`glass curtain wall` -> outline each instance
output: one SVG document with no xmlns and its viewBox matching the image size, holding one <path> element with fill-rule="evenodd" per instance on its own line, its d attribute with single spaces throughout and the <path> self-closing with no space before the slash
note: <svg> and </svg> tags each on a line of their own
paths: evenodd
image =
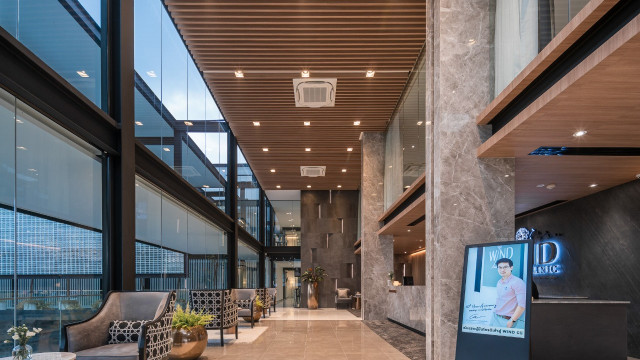
<svg viewBox="0 0 640 360">
<path fill-rule="evenodd" d="M 568 23 L 590 0 L 497 0 L 496 4 L 495 29 L 495 87 L 494 96 L 498 95 Z M 468 45 L 475 46 L 475 39 L 470 39 Z"/>
<path fill-rule="evenodd" d="M 384 201 L 385 209 L 392 205 L 411 184 L 425 172 L 425 127 L 431 125 L 425 122 L 425 100 L 426 86 L 425 57 L 421 56 L 407 84 L 405 91 L 386 131 L 384 189 Z"/>
<path fill-rule="evenodd" d="M 301 228 L 300 205 L 300 200 L 274 200 L 270 202 L 274 210 L 273 219 L 273 231 L 271 241 L 271 246 L 301 246 Z"/>
<path fill-rule="evenodd" d="M 259 255 L 257 251 L 252 248 L 244 241 L 240 240 L 238 244 L 238 288 L 257 288 L 259 284 Z"/>
<path fill-rule="evenodd" d="M 135 0 L 134 28 L 135 54 L 134 58 L 135 76 L 135 112 L 136 138 L 158 157 L 224 211 L 224 199 L 227 180 L 227 154 L 229 130 L 212 95 L 173 22 L 160 0 Z"/>
<path fill-rule="evenodd" d="M 237 149 L 237 216 L 238 224 L 256 239 L 258 239 L 259 228 L 260 194 L 260 186 L 244 156 L 239 146 Z"/>
<path fill-rule="evenodd" d="M 194 289 L 226 289 L 227 255 L 227 244 L 226 233 L 207 220 L 201 217 L 178 201 L 138 176 L 136 183 L 136 289 L 140 291 L 156 291 L 177 290 L 179 303 L 184 306 L 188 300 L 188 291 Z"/>
<path fill-rule="evenodd" d="M 64 324 L 85 319 L 92 315 L 101 303 L 103 273 L 102 174 L 103 162 L 99 151 L 82 141 L 0 88 L 0 329 L 23 324 L 44 330 L 30 342 L 36 352 L 56 351 L 59 347 L 60 331 Z M 0 353 L 9 354 L 13 344 L 0 344 Z"/>
<path fill-rule="evenodd" d="M 1 0 L 0 5 L 0 26 L 12 35 L 85 96 L 98 106 L 104 108 L 106 104 L 103 98 L 106 76 L 103 72 L 104 55 L 103 46 L 107 45 L 102 41 L 104 30 L 102 23 L 102 11 L 105 0 Z"/>
</svg>

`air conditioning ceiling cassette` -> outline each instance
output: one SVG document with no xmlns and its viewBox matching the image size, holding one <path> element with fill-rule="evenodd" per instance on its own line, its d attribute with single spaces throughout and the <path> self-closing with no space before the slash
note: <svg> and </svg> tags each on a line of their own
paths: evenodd
<svg viewBox="0 0 640 360">
<path fill-rule="evenodd" d="M 312 177 L 316 177 L 325 176 L 326 168 L 326 166 L 300 166 L 301 176 Z"/>
<path fill-rule="evenodd" d="M 293 80 L 294 95 L 296 107 L 308 107 L 312 108 L 327 107 L 331 107 L 335 106 L 335 99 L 337 79 L 335 78 L 298 78 Z"/>
</svg>

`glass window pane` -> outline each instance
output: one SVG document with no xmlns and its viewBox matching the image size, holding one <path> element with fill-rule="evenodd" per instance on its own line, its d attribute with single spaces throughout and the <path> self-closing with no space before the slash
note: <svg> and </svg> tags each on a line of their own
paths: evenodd
<svg viewBox="0 0 640 360">
<path fill-rule="evenodd" d="M 240 240 L 238 244 L 238 288 L 258 288 L 258 269 L 259 257 L 258 252 L 247 245 L 244 241 Z"/>
</svg>

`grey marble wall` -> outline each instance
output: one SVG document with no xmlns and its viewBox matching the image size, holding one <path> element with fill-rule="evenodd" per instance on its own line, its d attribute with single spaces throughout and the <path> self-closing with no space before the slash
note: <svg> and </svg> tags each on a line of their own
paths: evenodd
<svg viewBox="0 0 640 360">
<path fill-rule="evenodd" d="M 360 290 L 360 257 L 354 254 L 354 245 L 357 240 L 358 191 L 328 191 L 301 191 L 301 268 L 303 272 L 309 267 L 322 266 L 327 272 L 328 276 L 320 283 L 319 294 L 319 307 L 335 307 L 335 287 L 351 289 L 353 295 Z M 307 306 L 307 286 L 303 284 L 301 300 L 302 308 Z"/>
<path fill-rule="evenodd" d="M 493 19 L 495 0 L 427 0 L 427 97 L 426 136 L 428 144 L 426 152 L 427 166 L 426 243 L 426 277 L 427 359 L 455 359 L 459 301 L 465 244 L 511 240 L 514 229 L 514 159 L 477 159 L 476 149 L 490 134 L 490 129 L 477 127 L 474 117 L 490 103 L 493 91 Z"/>
<path fill-rule="evenodd" d="M 380 228 L 378 219 L 384 211 L 383 193 L 384 169 L 384 156 L 385 142 L 384 133 L 378 132 L 363 132 L 361 142 L 362 153 L 361 204 L 361 227 L 362 249 L 361 253 L 362 273 L 362 308 L 363 320 L 386 320 L 388 287 L 387 286 L 388 272 L 393 271 L 393 241 L 392 236 L 378 236 L 377 232 Z"/>
<path fill-rule="evenodd" d="M 425 295 L 425 286 L 399 286 L 390 288 L 396 291 L 395 293 L 388 293 L 387 313 L 387 317 L 421 332 L 425 332 L 426 328 L 426 319 L 424 315 L 426 310 Z"/>
</svg>

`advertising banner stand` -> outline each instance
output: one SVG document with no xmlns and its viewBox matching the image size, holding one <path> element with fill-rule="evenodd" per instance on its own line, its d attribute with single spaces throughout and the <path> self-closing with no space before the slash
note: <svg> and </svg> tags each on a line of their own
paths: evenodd
<svg viewBox="0 0 640 360">
<path fill-rule="evenodd" d="M 526 360 L 530 359 L 530 320 L 533 249 L 531 241 L 509 241 L 511 242 L 487 243 L 466 246 L 462 282 L 456 352 L 456 360 L 482 360 L 509 359 Z"/>
</svg>

